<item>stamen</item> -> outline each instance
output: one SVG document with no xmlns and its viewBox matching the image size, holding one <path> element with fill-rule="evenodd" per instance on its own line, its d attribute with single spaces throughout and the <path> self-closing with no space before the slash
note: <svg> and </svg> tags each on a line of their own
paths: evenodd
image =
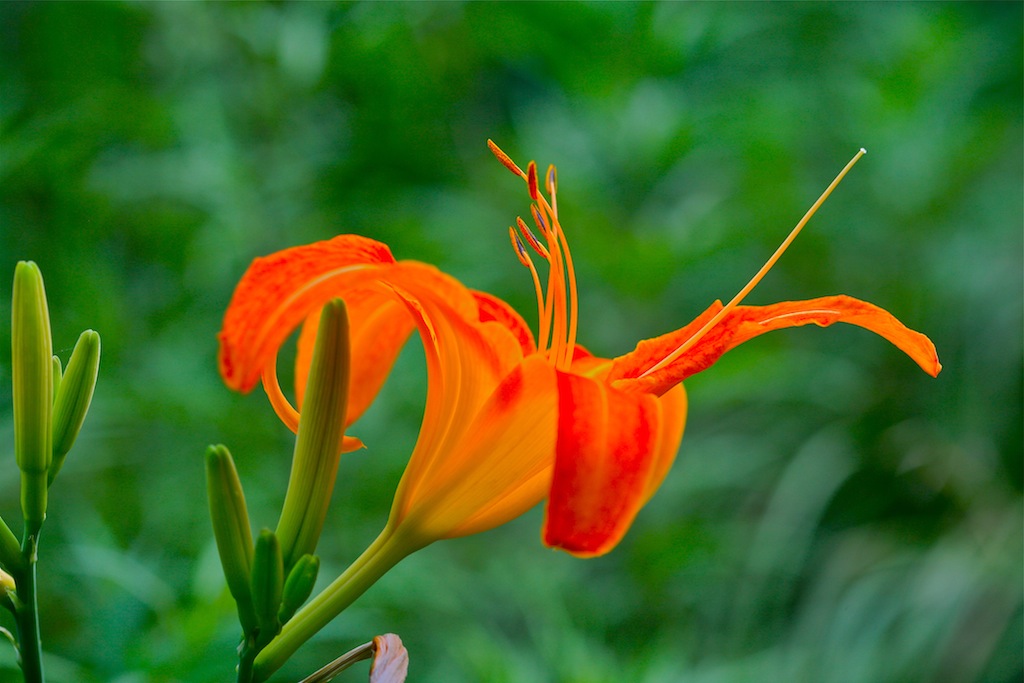
<svg viewBox="0 0 1024 683">
<path fill-rule="evenodd" d="M 545 247 L 538 241 L 536 237 L 523 220 L 518 216 L 516 220 L 519 230 L 523 237 L 534 250 L 545 259 L 549 259 L 549 253 L 546 247 Z"/>
<path fill-rule="evenodd" d="M 566 279 L 568 283 L 569 302 L 568 311 L 568 328 L 565 348 L 560 367 L 567 367 L 571 364 L 574 353 L 578 324 L 578 295 L 574 267 L 567 241 L 559 225 L 557 232 L 564 258 L 566 271 Z M 554 221 L 557 225 L 557 215 Z"/>
<path fill-rule="evenodd" d="M 517 256 L 523 266 L 528 267 L 530 262 L 529 257 L 523 244 L 514 229 L 510 225 L 509 229 L 509 233 L 511 241 Z"/>
<path fill-rule="evenodd" d="M 542 321 L 547 318 L 545 310 L 544 293 L 540 281 L 539 275 L 529 255 L 514 229 L 510 225 L 509 232 L 513 246 L 520 261 L 530 271 L 535 288 L 539 316 Z M 541 340 L 537 349 L 543 349 L 547 342 L 546 325 L 541 325 Z"/>
<path fill-rule="evenodd" d="M 506 168 L 519 177 L 525 179 L 526 175 L 511 159 L 508 155 L 501 150 L 492 140 L 488 139 L 487 143 L 490 150 L 494 155 Z"/>
<path fill-rule="evenodd" d="M 713 328 L 734 308 L 739 304 L 770 270 L 798 235 L 804 226 L 820 207 L 857 161 L 867 152 L 862 147 L 840 172 L 805 214 L 774 253 L 749 282 L 736 294 L 732 300 L 694 334 L 660 361 L 639 376 L 643 377 L 666 366 L 687 352 L 705 335 Z"/>
<path fill-rule="evenodd" d="M 577 313 L 578 297 L 573 263 L 566 239 L 558 222 L 556 198 L 557 188 L 557 172 L 553 165 L 549 166 L 545 178 L 545 188 L 550 196 L 550 202 L 540 193 L 536 163 L 531 161 L 525 174 L 493 141 L 488 140 L 488 146 L 499 161 L 513 173 L 526 181 L 531 201 L 531 214 L 542 236 L 547 243 L 546 247 L 518 216 L 516 220 L 522 239 L 510 227 L 510 235 L 519 260 L 530 268 L 536 289 L 540 318 L 537 350 L 546 353 L 550 362 L 561 369 L 572 363 L 577 332 Z M 541 287 L 539 276 L 523 244 L 524 240 L 539 254 L 548 261 L 549 267 L 546 290 Z"/>
<path fill-rule="evenodd" d="M 300 414 L 290 403 L 281 390 L 276 372 L 276 355 L 261 373 L 262 385 L 276 414 L 292 432 L 297 432 Z"/>
</svg>

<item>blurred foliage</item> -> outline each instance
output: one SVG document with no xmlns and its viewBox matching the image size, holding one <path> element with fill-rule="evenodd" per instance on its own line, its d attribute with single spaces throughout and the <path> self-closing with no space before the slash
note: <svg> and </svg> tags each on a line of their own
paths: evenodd
<svg viewBox="0 0 1024 683">
<path fill-rule="evenodd" d="M 294 680 L 378 632 L 397 631 L 410 649 L 412 681 L 960 683 L 1022 680 L 1022 184 L 1022 5 L 1018 3 L 659 4 L 39 3 L 6 2 L 0 6 L 0 306 L 6 312 L 15 261 L 36 259 L 49 287 L 55 349 L 66 359 L 79 330 L 92 327 L 104 337 L 100 380 L 89 421 L 54 491 L 40 559 L 44 647 L 51 681 L 223 681 L 231 678 L 237 627 L 216 556 L 202 492 L 204 446 L 223 441 L 237 457 L 255 525 L 273 525 L 283 497 L 291 440 L 260 394 L 234 396 L 218 381 L 215 334 L 235 283 L 253 256 L 349 231 L 385 240 L 398 257 L 425 260 L 534 314 L 530 282 L 508 246 L 505 227 L 528 206 L 522 186 L 491 158 L 484 143 L 491 136 L 518 160 L 559 164 L 561 209 L 575 251 L 581 290 L 581 341 L 602 355 L 624 353 L 639 339 L 679 326 L 744 284 L 857 147 L 870 151 L 750 299 L 755 304 L 844 292 L 879 304 L 933 338 L 946 369 L 933 381 L 886 343 L 857 328 L 780 332 L 750 343 L 690 382 L 690 425 L 674 470 L 617 552 L 584 562 L 540 547 L 540 510 L 488 534 L 434 545 L 404 562 L 296 656 L 275 680 Z M 370 448 L 345 458 L 323 545 L 322 583 L 337 575 L 379 530 L 418 426 L 425 383 L 420 352 L 413 343 L 371 413 L 353 430 Z M 0 353 L 0 443 L 11 445 L 9 357 Z M 14 460 L 0 469 L 0 513 L 18 522 Z M 16 680 L 12 654 L 0 648 L 0 678 Z"/>
</svg>

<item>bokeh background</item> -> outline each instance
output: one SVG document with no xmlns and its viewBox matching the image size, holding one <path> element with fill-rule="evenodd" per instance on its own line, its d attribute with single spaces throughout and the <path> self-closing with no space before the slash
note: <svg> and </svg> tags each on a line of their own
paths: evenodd
<svg viewBox="0 0 1024 683">
<path fill-rule="evenodd" d="M 747 344 L 687 383 L 692 406 L 675 469 L 614 554 L 586 562 L 542 548 L 539 509 L 492 533 L 433 545 L 404 562 L 297 654 L 274 680 L 293 681 L 379 632 L 399 632 L 412 654 L 411 682 L 1006 682 L 1022 680 L 1022 183 L 1022 7 L 1021 3 L 703 4 L 6 3 L 0 6 L 0 315 L 7 320 L 12 269 L 19 258 L 39 262 L 48 287 L 56 351 L 66 360 L 80 330 L 94 327 L 104 340 L 100 382 L 86 428 L 54 488 L 39 563 L 46 664 L 52 681 L 193 682 L 232 680 L 237 627 L 216 556 L 205 506 L 202 455 L 208 443 L 225 442 L 236 455 L 256 527 L 276 525 L 293 443 L 258 391 L 243 397 L 225 390 L 217 375 L 215 334 L 235 284 L 252 257 L 349 231 L 385 240 L 398 257 L 424 260 L 514 303 L 535 323 L 531 281 L 508 246 L 506 227 L 529 207 L 523 187 L 486 152 L 490 136 L 521 162 L 558 163 L 561 209 L 579 270 L 581 341 L 600 355 L 623 354 L 639 340 L 681 325 L 746 282 L 850 156 L 862 145 L 870 151 L 749 300 L 755 304 L 844 292 L 877 303 L 933 338 L 945 368 L 934 381 L 889 344 L 855 327 L 780 331 Z M 418 428 L 425 384 L 421 350 L 412 342 L 374 409 L 353 430 L 370 448 L 344 458 L 322 548 L 321 585 L 337 575 L 379 531 Z M 16 468 L 8 454 L 0 469 L 0 513 L 20 529 Z M 10 360 L 0 353 L 0 445 L 11 452 Z M 12 652 L 0 646 L 0 680 L 19 680 Z"/>
</svg>

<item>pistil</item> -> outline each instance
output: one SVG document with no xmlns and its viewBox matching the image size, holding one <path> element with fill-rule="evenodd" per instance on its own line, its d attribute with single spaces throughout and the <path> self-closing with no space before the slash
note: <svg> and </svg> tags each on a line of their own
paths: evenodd
<svg viewBox="0 0 1024 683">
<path fill-rule="evenodd" d="M 749 282 L 734 296 L 732 300 L 694 334 L 650 368 L 639 376 L 644 377 L 666 366 L 686 353 L 704 336 L 719 323 L 744 299 L 770 270 L 794 240 L 806 224 L 858 160 L 867 152 L 862 147 L 840 172 L 805 214 L 774 253 Z"/>
</svg>

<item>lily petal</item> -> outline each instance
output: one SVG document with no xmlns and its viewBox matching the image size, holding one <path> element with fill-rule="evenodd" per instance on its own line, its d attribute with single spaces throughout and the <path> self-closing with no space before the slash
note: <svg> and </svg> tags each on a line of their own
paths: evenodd
<svg viewBox="0 0 1024 683">
<path fill-rule="evenodd" d="M 615 360 L 608 378 L 612 385 L 623 390 L 661 394 L 690 376 L 711 366 L 727 351 L 756 336 L 776 329 L 813 324 L 825 327 L 837 322 L 853 324 L 872 331 L 888 340 L 909 356 L 926 372 L 934 377 L 941 369 L 934 345 L 926 336 L 908 328 L 887 311 L 872 304 L 844 295 L 838 295 L 801 301 L 783 302 L 766 306 L 737 306 L 709 331 L 687 352 L 655 372 L 646 371 L 684 343 L 722 308 L 721 302 L 716 302 L 689 325 L 674 332 L 640 342 L 634 351 Z"/>
<path fill-rule="evenodd" d="M 254 260 L 238 284 L 226 313 L 222 329 L 218 336 L 220 344 L 219 364 L 222 377 L 230 388 L 243 392 L 249 392 L 289 334 L 313 311 L 354 284 L 367 279 L 366 270 L 396 263 L 390 251 L 383 243 L 356 235 L 341 235 L 329 240 L 287 249 Z"/>
<path fill-rule="evenodd" d="M 471 297 L 472 316 L 451 306 L 458 301 L 457 291 L 440 295 L 411 278 L 410 281 L 392 284 L 415 320 L 423 342 L 428 374 L 428 393 L 420 435 L 396 493 L 392 518 L 403 519 L 419 498 L 432 497 L 434 489 L 443 490 L 478 464 L 464 461 L 460 455 L 460 440 L 469 430 L 477 413 L 505 377 L 523 359 L 520 343 L 505 326 L 492 322 L 481 324 L 475 302 Z"/>
<path fill-rule="evenodd" d="M 604 383 L 583 376 L 558 372 L 558 429 L 555 461 L 542 538 L 547 545 L 564 549 L 577 556 L 588 557 L 607 553 L 622 538 L 644 502 L 656 455 L 664 450 L 659 442 L 663 417 L 660 402 L 651 394 L 622 392 L 610 388 Z"/>
<path fill-rule="evenodd" d="M 540 357 L 527 358 L 504 378 L 477 413 L 469 428 L 445 456 L 447 468 L 436 468 L 430 484 L 419 491 L 408 514 L 424 517 L 419 523 L 447 539 L 481 532 L 498 526 L 524 513 L 543 499 L 550 486 L 555 442 L 557 399 L 555 370 Z"/>
</svg>

